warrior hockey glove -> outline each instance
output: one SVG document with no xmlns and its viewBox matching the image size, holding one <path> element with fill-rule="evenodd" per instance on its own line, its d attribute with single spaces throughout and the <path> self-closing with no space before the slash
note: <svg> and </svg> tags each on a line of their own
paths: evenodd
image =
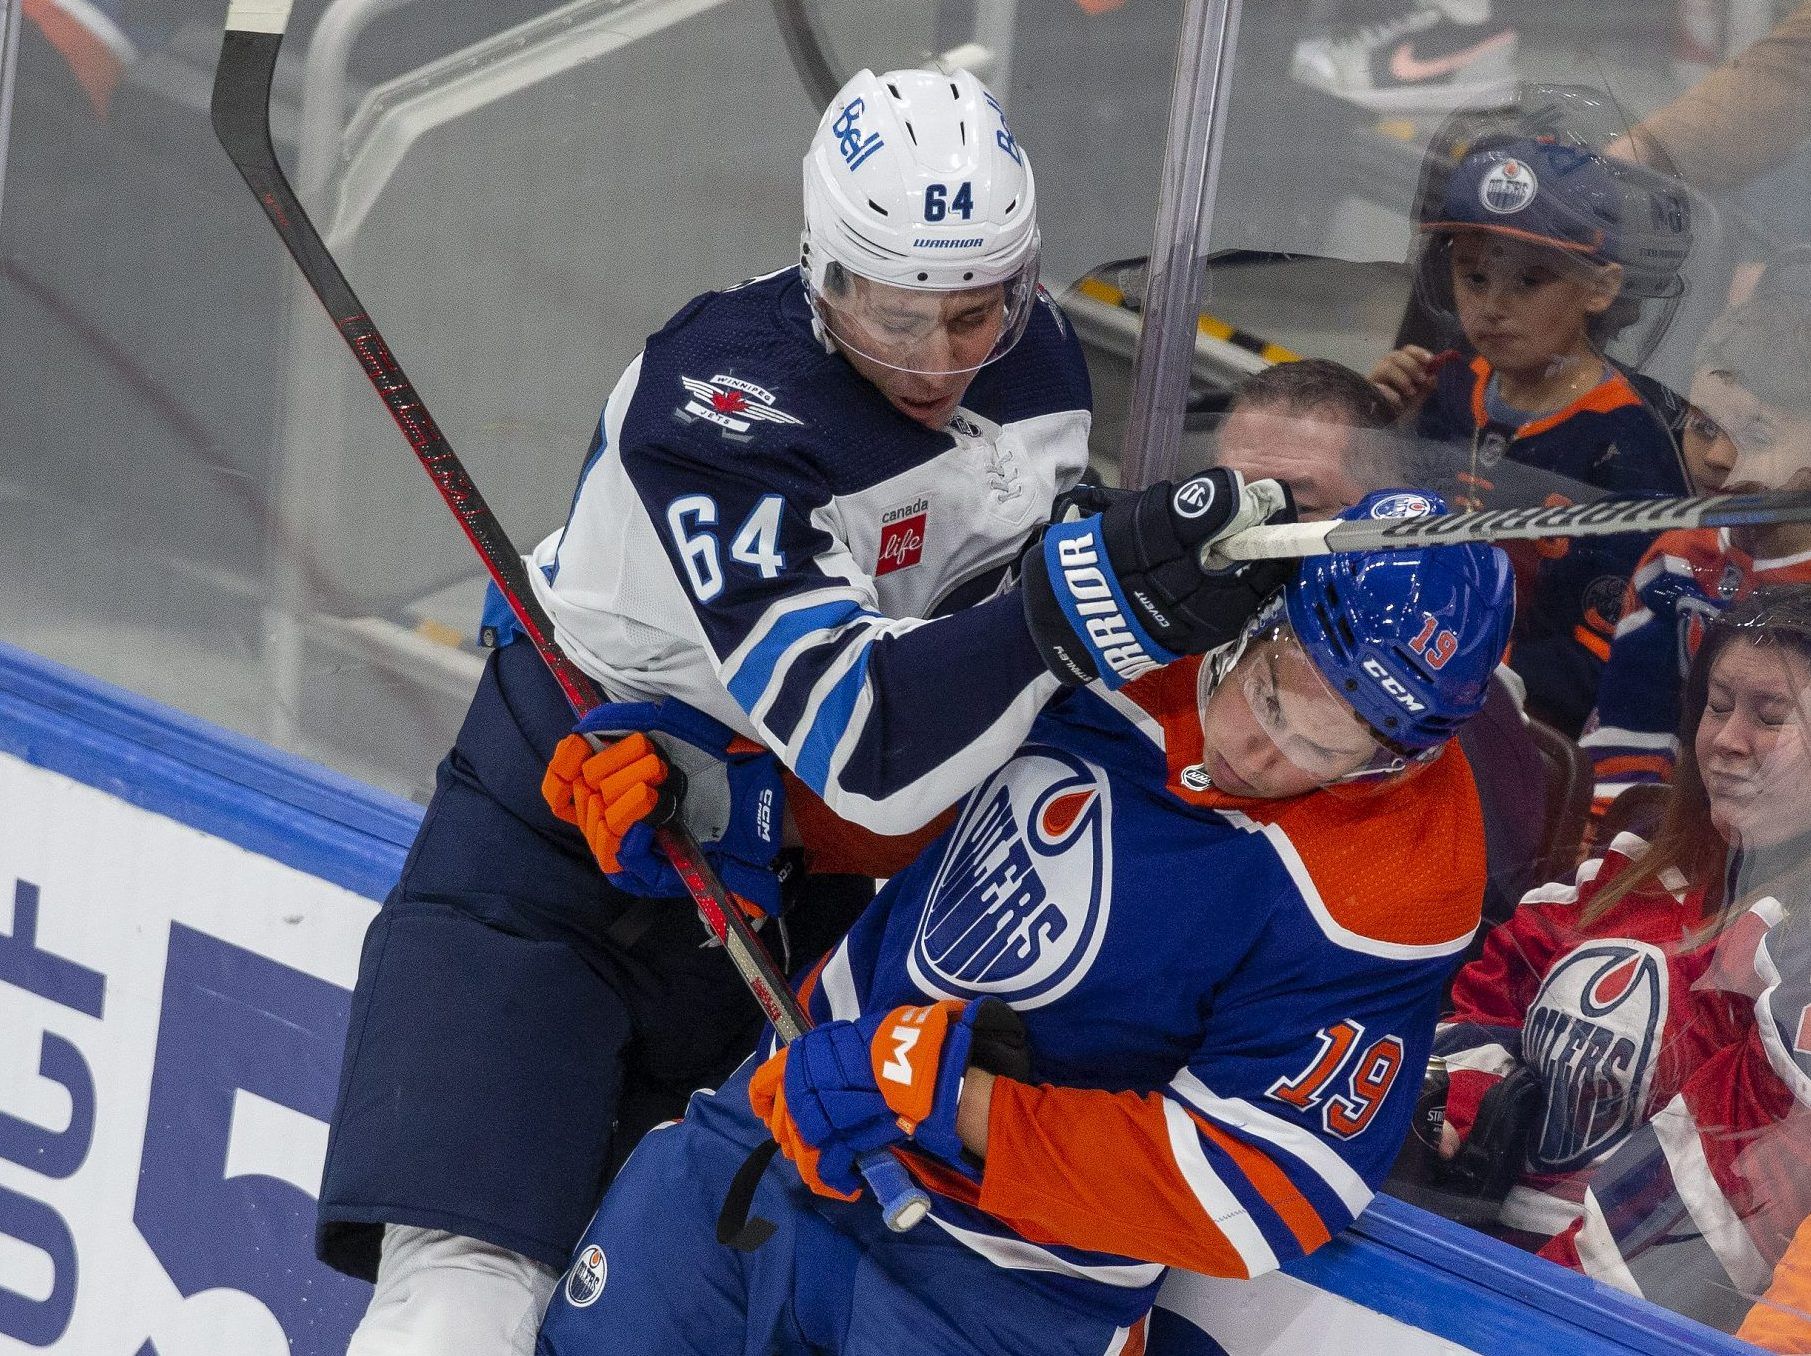
<svg viewBox="0 0 1811 1356">
<path fill-rule="evenodd" d="M 1022 1019 L 1005 1003 L 992 998 L 902 1007 L 850 1021 L 833 1021 L 811 1029 L 770 1058 L 754 1073 L 749 1090 L 751 1105 L 812 1191 L 841 1199 L 854 1199 L 861 1189 L 856 1160 L 864 1153 L 909 1141 L 978 1180 L 980 1173 L 965 1152 L 955 1125 L 963 1079 L 971 1063 L 1008 1076 L 1028 1077 L 1029 1055 Z"/>
<path fill-rule="evenodd" d="M 782 881 L 776 870 L 784 805 L 779 766 L 771 755 L 722 724 L 674 698 L 648 703 L 609 703 L 592 710 L 555 749 L 542 785 L 544 797 L 555 816 L 578 827 L 613 886 L 642 897 L 684 897 L 687 889 L 658 846 L 654 831 L 674 806 L 726 886 L 757 913 L 774 914 L 780 910 Z M 612 738 L 600 749 L 586 735 Z"/>
<path fill-rule="evenodd" d="M 1216 468 L 1175 486 L 1167 482 L 1116 497 L 1099 511 L 1051 525 L 1023 561 L 1021 587 L 1029 629 L 1050 671 L 1067 684 L 1078 685 L 1098 678 L 1115 688 L 1184 654 L 1199 654 L 1235 639 L 1262 602 L 1291 576 L 1293 561 L 1262 561 L 1216 572 L 1203 568 L 1198 557 L 1203 545 L 1261 522 L 1294 521 L 1293 503 L 1286 485 L 1268 479 L 1245 485 L 1238 472 Z"/>
</svg>

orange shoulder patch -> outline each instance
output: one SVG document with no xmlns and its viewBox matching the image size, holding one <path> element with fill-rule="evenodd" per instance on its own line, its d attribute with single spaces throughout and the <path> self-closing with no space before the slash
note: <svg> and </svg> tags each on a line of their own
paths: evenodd
<svg viewBox="0 0 1811 1356">
<path fill-rule="evenodd" d="M 1327 791 L 1279 804 L 1274 819 L 1262 815 L 1260 805 L 1245 802 L 1246 813 L 1274 824 L 1287 838 L 1307 876 L 1327 919 L 1362 940 L 1394 946 L 1437 947 L 1461 944 L 1478 926 L 1486 880 L 1482 814 L 1471 769 L 1455 742 L 1434 763 L 1397 785 L 1380 787 L 1369 795 Z"/>
</svg>

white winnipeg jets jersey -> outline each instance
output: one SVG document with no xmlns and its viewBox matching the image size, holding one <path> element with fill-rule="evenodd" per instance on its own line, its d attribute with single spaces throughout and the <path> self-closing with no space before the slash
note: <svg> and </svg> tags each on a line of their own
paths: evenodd
<svg viewBox="0 0 1811 1356">
<path fill-rule="evenodd" d="M 536 548 L 531 575 L 564 650 L 618 699 L 675 695 L 770 748 L 840 816 L 880 832 L 907 832 L 934 817 L 1009 757 L 1056 686 L 1033 645 L 1016 591 L 1000 592 L 1001 575 L 1086 466 L 1090 395 L 1083 355 L 1060 311 L 1045 297 L 1016 348 L 979 372 L 946 429 L 934 432 L 905 417 L 813 333 L 811 313 L 796 269 L 694 300 L 650 341 L 610 394 L 566 525 Z"/>
</svg>

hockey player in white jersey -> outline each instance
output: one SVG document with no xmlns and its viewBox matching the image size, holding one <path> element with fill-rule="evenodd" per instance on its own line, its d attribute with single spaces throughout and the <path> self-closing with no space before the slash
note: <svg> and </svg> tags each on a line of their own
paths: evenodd
<svg viewBox="0 0 1811 1356">
<path fill-rule="evenodd" d="M 813 872 L 836 870 L 835 832 L 846 822 L 888 835 L 921 828 L 1006 760 L 1052 693 L 1098 676 L 1111 685 L 1234 636 L 1274 581 L 1270 570 L 1210 577 L 1197 565 L 1197 546 L 1273 511 L 1282 496 L 1219 471 L 1186 501 L 1162 485 L 1116 504 L 1087 580 L 1063 572 L 1008 587 L 1006 572 L 1084 470 L 1089 422 L 1088 373 L 1065 318 L 1037 285 L 1036 193 L 1029 163 L 993 97 L 967 72 L 858 74 L 826 109 L 805 164 L 805 222 L 799 266 L 691 302 L 652 338 L 609 395 L 566 525 L 535 550 L 532 574 L 562 647 L 618 701 L 676 695 L 721 723 L 704 740 L 748 739 L 780 755 Z M 493 656 L 398 886 L 367 934 L 321 1197 L 320 1252 L 331 1263 L 378 1281 L 352 1354 L 529 1351 L 538 1313 L 602 1186 L 643 1130 L 679 1111 L 687 1091 L 718 1080 L 751 1048 L 760 1018 L 723 955 L 701 948 L 687 909 L 642 906 L 598 873 L 627 869 L 609 825 L 586 817 L 608 764 L 566 733 L 572 720 L 529 645 L 515 642 Z M 771 871 L 777 825 L 735 839 L 694 823 L 729 885 L 770 915 L 783 905 Z M 865 889 L 830 889 L 809 875 L 782 919 L 797 957 L 821 953 L 861 907 Z"/>
</svg>

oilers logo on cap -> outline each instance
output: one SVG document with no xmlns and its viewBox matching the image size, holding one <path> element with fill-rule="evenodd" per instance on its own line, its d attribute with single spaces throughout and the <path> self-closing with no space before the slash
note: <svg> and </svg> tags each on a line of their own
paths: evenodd
<svg viewBox="0 0 1811 1356">
<path fill-rule="evenodd" d="M 1538 181 L 1531 167 L 1521 160 L 1509 159 L 1492 166 L 1480 181 L 1479 202 L 1487 210 L 1500 216 L 1520 212 L 1532 202 L 1538 190 Z"/>
<path fill-rule="evenodd" d="M 1111 843 L 1104 829 L 1110 814 L 1110 795 L 1104 771 L 1051 746 L 1031 746 L 972 796 L 951 835 L 928 894 L 908 958 L 908 973 L 925 992 L 946 997 L 996 996 L 1022 1009 L 1043 1006 L 1069 991 L 1090 969 L 1102 943 L 1110 907 Z"/>
</svg>

